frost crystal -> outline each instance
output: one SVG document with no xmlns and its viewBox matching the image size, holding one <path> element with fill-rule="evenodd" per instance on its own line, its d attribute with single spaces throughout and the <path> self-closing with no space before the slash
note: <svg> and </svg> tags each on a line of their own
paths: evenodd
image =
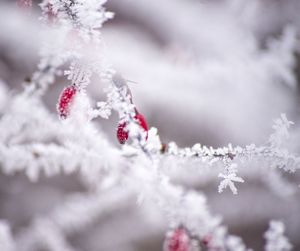
<svg viewBox="0 0 300 251">
<path fill-rule="evenodd" d="M 237 194 L 237 189 L 234 182 L 238 182 L 243 183 L 244 181 L 243 179 L 237 176 L 237 166 L 236 164 L 232 164 L 227 168 L 227 172 L 225 174 L 221 173 L 220 172 L 219 177 L 223 179 L 220 183 L 218 189 L 219 193 L 222 193 L 224 189 L 225 189 L 228 185 L 231 190 L 233 194 Z"/>
<path fill-rule="evenodd" d="M 270 224 L 268 231 L 266 232 L 264 236 L 266 240 L 265 251 L 288 251 L 292 249 L 292 245 L 289 243 L 288 239 L 284 236 L 284 232 L 285 228 L 283 223 L 279 221 L 271 221 Z"/>
<path fill-rule="evenodd" d="M 274 123 L 273 128 L 275 132 L 271 135 L 269 141 L 272 147 L 279 148 L 282 146 L 284 140 L 289 138 L 289 130 L 290 126 L 294 124 L 293 122 L 288 120 L 285 114 L 281 114 L 281 117 L 275 120 Z"/>
</svg>

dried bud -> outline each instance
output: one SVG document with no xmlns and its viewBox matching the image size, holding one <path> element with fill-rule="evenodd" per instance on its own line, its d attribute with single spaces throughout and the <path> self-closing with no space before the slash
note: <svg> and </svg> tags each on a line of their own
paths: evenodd
<svg viewBox="0 0 300 251">
<path fill-rule="evenodd" d="M 205 236 L 201 239 L 201 243 L 205 246 L 207 247 L 210 246 L 212 240 L 212 236 L 211 235 L 207 235 Z"/>
<path fill-rule="evenodd" d="M 160 151 L 163 155 L 166 151 L 167 149 L 167 144 L 163 143 L 162 142 Z"/>
</svg>

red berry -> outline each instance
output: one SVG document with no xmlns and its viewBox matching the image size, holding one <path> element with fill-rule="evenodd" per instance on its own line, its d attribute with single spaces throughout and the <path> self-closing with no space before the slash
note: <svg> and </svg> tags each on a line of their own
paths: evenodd
<svg viewBox="0 0 300 251">
<path fill-rule="evenodd" d="M 58 105 L 57 103 L 57 108 L 59 115 L 62 119 L 66 119 L 70 113 L 70 108 L 73 102 L 77 89 L 73 85 L 65 88 L 62 92 L 59 98 Z"/>
<path fill-rule="evenodd" d="M 27 9 L 32 7 L 32 0 L 17 0 L 17 6 L 20 8 Z"/>
<path fill-rule="evenodd" d="M 165 241 L 164 250 L 165 251 L 189 251 L 190 249 L 190 238 L 187 232 L 183 227 L 179 227 L 172 231 L 167 237 Z"/>
<path fill-rule="evenodd" d="M 120 144 L 124 144 L 128 139 L 128 131 L 124 128 L 128 125 L 127 124 L 126 122 L 121 122 L 123 123 L 119 123 L 117 130 L 117 137 L 119 141 Z M 137 113 L 134 118 L 144 130 L 146 133 L 147 131 L 146 137 L 146 141 L 148 137 L 148 126 L 146 121 L 143 115 L 139 113 Z"/>
<path fill-rule="evenodd" d="M 148 132 L 148 128 L 148 126 L 145 118 L 142 114 L 138 113 L 137 113 L 135 117 L 135 118 L 143 129 L 144 129 L 144 131 Z M 148 133 L 147 134 L 146 140 L 148 136 Z"/>
<path fill-rule="evenodd" d="M 119 141 L 120 144 L 125 144 L 125 143 L 128 139 L 128 131 L 125 130 L 126 124 L 124 121 L 122 124 L 121 122 L 118 126 L 117 131 L 117 137 Z"/>
</svg>

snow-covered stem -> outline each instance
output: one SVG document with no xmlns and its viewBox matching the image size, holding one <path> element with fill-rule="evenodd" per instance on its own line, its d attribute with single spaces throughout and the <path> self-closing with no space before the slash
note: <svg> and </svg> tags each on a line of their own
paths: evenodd
<svg viewBox="0 0 300 251">
<path fill-rule="evenodd" d="M 300 168 L 300 157 L 290 154 L 283 146 L 285 141 L 289 136 L 288 130 L 293 123 L 287 119 L 285 114 L 281 114 L 280 118 L 275 120 L 274 133 L 270 136 L 268 141 L 265 145 L 259 146 L 252 144 L 245 147 L 234 147 L 230 144 L 226 147 L 216 149 L 199 144 L 195 144 L 193 147 L 180 149 L 175 142 L 171 142 L 167 146 L 160 142 L 159 135 L 155 135 L 155 142 L 146 142 L 142 136 L 143 132 L 139 127 L 134 118 L 134 107 L 132 103 L 132 98 L 128 93 L 128 86 L 126 82 L 120 87 L 114 83 L 112 76 L 110 80 L 115 84 L 108 89 L 107 102 L 103 102 L 99 110 L 94 112 L 94 114 L 102 114 L 105 110 L 105 114 L 111 114 L 110 110 L 115 109 L 119 114 L 121 120 L 130 121 L 132 126 L 128 126 L 129 134 L 133 141 L 133 145 L 141 149 L 150 159 L 154 159 L 161 155 L 174 156 L 181 158 L 197 158 L 202 162 L 212 166 L 218 162 L 224 165 L 224 173 L 220 173 L 219 177 L 223 179 L 220 184 L 218 192 L 222 192 L 228 185 L 234 194 L 238 194 L 234 182 L 244 182 L 244 180 L 236 175 L 238 168 L 237 162 L 241 163 L 253 161 L 259 161 L 268 164 L 270 168 L 276 168 L 281 169 L 287 172 L 294 172 Z"/>
</svg>

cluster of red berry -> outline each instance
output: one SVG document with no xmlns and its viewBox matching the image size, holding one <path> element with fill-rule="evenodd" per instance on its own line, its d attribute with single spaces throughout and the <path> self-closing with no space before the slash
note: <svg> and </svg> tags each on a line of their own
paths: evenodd
<svg viewBox="0 0 300 251">
<path fill-rule="evenodd" d="M 70 115 L 71 107 L 73 103 L 75 97 L 79 90 L 76 85 L 70 85 L 64 89 L 60 95 L 57 106 L 57 110 L 61 119 L 65 119 Z M 117 138 L 120 144 L 125 144 L 125 143 L 128 139 L 129 134 L 127 129 L 128 121 L 123 121 L 119 123 L 117 130 Z M 135 113 L 136 113 L 134 117 L 135 120 L 146 133 L 146 141 L 148 136 L 147 134 L 148 130 L 148 126 L 145 117 L 135 109 Z"/>
<path fill-rule="evenodd" d="M 131 81 L 125 80 L 119 73 L 115 73 L 112 77 L 112 81 L 117 88 L 125 88 L 126 92 L 126 95 L 128 95 L 130 99 L 131 104 L 133 104 L 133 99 L 131 91 L 127 84 L 127 82 L 133 82 Z M 120 121 L 117 128 L 117 137 L 120 144 L 125 144 L 125 143 L 128 139 L 128 131 L 127 126 L 129 121 Z M 145 133 L 146 137 L 145 136 L 146 141 L 148 137 L 148 126 L 145 118 L 135 107 L 135 112 L 134 119 L 135 121 Z"/>
<path fill-rule="evenodd" d="M 184 227 L 178 227 L 170 232 L 167 236 L 164 245 L 164 251 L 190 251 L 190 244 L 191 240 L 189 235 L 187 231 Z"/>
<path fill-rule="evenodd" d="M 126 122 L 120 122 L 117 129 L 117 137 L 120 144 L 125 144 L 125 143 L 128 139 L 128 132 L 126 128 L 126 127 L 128 123 Z M 135 111 L 136 113 L 134 117 L 135 120 L 146 133 L 146 140 L 148 136 L 147 134 L 148 130 L 148 126 L 146 120 L 144 116 L 136 110 Z"/>
<path fill-rule="evenodd" d="M 199 243 L 197 238 L 193 238 L 186 228 L 182 226 L 179 226 L 168 233 L 165 240 L 164 247 L 164 251 L 191 251 L 198 250 L 199 244 L 203 247 L 207 248 L 208 250 L 212 250 L 219 251 L 219 249 L 211 249 L 212 237 L 211 235 L 208 235 L 202 238 Z"/>
</svg>

